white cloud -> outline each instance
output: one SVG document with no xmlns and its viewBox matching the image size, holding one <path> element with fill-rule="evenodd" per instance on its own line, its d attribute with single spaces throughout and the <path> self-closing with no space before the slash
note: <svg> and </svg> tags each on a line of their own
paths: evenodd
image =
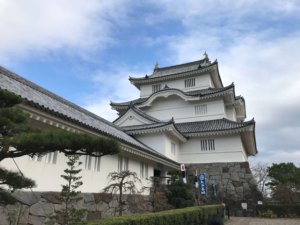
<svg viewBox="0 0 300 225">
<path fill-rule="evenodd" d="M 140 72 L 145 70 L 151 71 L 150 67 L 133 67 L 129 68 L 123 65 L 118 64 L 116 65 L 111 65 L 110 69 L 104 70 L 98 70 L 93 77 L 94 85 L 94 89 L 91 94 L 85 97 L 85 101 L 86 103 L 84 107 L 89 110 L 110 121 L 113 121 L 117 116 L 116 112 L 111 109 L 110 105 L 110 101 L 117 102 L 129 101 L 134 99 L 139 98 L 139 92 L 137 88 L 130 84 L 129 79 L 128 81 L 129 76 L 136 77 L 144 76 L 147 72 Z"/>
<path fill-rule="evenodd" d="M 0 0 L 0 13 L 1 17 L 0 24 L 1 35 L 0 48 L 0 61 L 5 62 L 12 62 L 17 59 L 30 57 L 35 54 L 44 56 L 58 50 L 62 50 L 66 53 L 71 52 L 72 54 L 83 55 L 105 47 L 108 44 L 113 42 L 112 25 L 121 24 L 119 21 L 125 21 L 126 16 L 126 0 L 119 1 L 115 0 L 105 1 L 91 0 L 87 1 L 75 0 L 45 0 L 47 1 L 31 0 L 24 1 L 12 0 L 8 1 L 4 0 Z"/>
</svg>

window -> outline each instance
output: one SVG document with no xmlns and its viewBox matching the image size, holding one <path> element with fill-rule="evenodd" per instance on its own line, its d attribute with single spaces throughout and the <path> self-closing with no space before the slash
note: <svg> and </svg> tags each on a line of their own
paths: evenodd
<svg viewBox="0 0 300 225">
<path fill-rule="evenodd" d="M 201 151 L 210 151 L 215 150 L 215 146 L 214 139 L 205 139 L 200 141 L 201 143 Z"/>
<path fill-rule="evenodd" d="M 176 144 L 172 142 L 171 143 L 171 152 L 174 156 L 176 153 Z"/>
<path fill-rule="evenodd" d="M 140 165 L 140 178 L 148 178 L 148 164 L 147 163 L 141 162 Z"/>
<path fill-rule="evenodd" d="M 128 170 L 129 160 L 127 157 L 119 156 L 118 157 L 118 172 L 119 172 L 123 171 Z"/>
<path fill-rule="evenodd" d="M 85 169 L 87 170 L 91 170 L 92 166 L 92 156 L 86 155 L 85 158 Z"/>
<path fill-rule="evenodd" d="M 153 93 L 157 92 L 161 90 L 161 84 L 155 84 L 157 85 L 152 85 L 152 93 Z"/>
<path fill-rule="evenodd" d="M 101 163 L 100 165 L 101 161 L 101 157 L 94 157 L 95 159 L 94 167 L 94 171 L 100 171 L 100 167 Z"/>
<path fill-rule="evenodd" d="M 31 161 L 36 161 L 41 162 L 43 158 L 43 156 L 35 156 L 37 155 L 31 157 L 30 155 L 29 158 Z"/>
<path fill-rule="evenodd" d="M 101 161 L 101 157 L 97 157 L 86 155 L 83 161 L 84 161 L 84 169 L 88 170 L 99 171 L 100 171 Z"/>
<path fill-rule="evenodd" d="M 199 105 L 195 105 L 195 115 L 202 115 L 207 114 L 207 104 L 203 104 Z"/>
<path fill-rule="evenodd" d="M 185 82 L 185 88 L 192 87 L 196 86 L 195 85 L 195 78 L 189 78 L 191 79 L 186 79 Z"/>
<path fill-rule="evenodd" d="M 58 152 L 50 152 L 52 153 L 48 153 L 46 156 L 46 161 L 47 163 L 56 164 L 57 160 Z M 38 160 L 39 162 L 39 157 Z"/>
</svg>

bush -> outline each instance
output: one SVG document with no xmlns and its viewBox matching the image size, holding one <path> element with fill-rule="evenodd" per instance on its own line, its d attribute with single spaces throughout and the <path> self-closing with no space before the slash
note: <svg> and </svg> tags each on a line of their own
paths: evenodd
<svg viewBox="0 0 300 225">
<path fill-rule="evenodd" d="M 155 225 L 204 225 L 208 219 L 213 215 L 217 215 L 223 217 L 223 212 L 224 210 L 222 205 L 211 205 L 207 206 L 202 206 L 192 207 L 181 209 L 172 210 L 164 211 L 153 213 L 137 214 L 118 217 L 109 218 L 98 221 L 88 223 L 88 225 Z"/>
<path fill-rule="evenodd" d="M 257 205 L 256 208 L 256 212 L 259 217 L 267 217 L 271 218 L 280 217 L 284 218 L 288 217 L 292 218 L 295 217 L 300 217 L 300 205 L 287 205 L 283 204 L 285 205 Z"/>
</svg>

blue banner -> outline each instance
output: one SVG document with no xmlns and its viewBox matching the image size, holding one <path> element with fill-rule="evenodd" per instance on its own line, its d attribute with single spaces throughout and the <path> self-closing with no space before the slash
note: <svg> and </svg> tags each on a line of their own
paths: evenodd
<svg viewBox="0 0 300 225">
<path fill-rule="evenodd" d="M 199 174 L 198 178 L 199 190 L 199 191 L 201 195 L 205 195 L 207 194 L 206 183 L 205 174 Z"/>
</svg>

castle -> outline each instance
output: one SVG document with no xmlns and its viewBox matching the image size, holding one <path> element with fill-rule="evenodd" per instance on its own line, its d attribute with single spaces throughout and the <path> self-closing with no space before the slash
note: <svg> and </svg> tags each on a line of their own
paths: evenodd
<svg viewBox="0 0 300 225">
<path fill-rule="evenodd" d="M 0 88 L 8 90 L 22 97 L 25 102 L 18 107 L 30 114 L 31 125 L 38 127 L 62 129 L 72 132 L 82 132 L 100 136 L 113 138 L 119 141 L 122 149 L 120 154 L 98 158 L 87 156 L 82 157 L 83 192 L 98 192 L 107 185 L 107 175 L 113 171 L 129 170 L 137 173 L 141 179 L 143 183 L 147 183 L 149 177 L 155 176 L 164 177 L 168 171 L 175 169 L 179 170 L 180 164 L 185 164 L 188 169 L 188 175 L 192 176 L 202 173 L 207 175 L 208 190 L 212 184 L 223 197 L 227 195 L 240 201 L 247 201 L 255 185 L 248 163 L 248 157 L 256 155 L 257 151 L 255 136 L 255 120 L 245 121 L 246 117 L 245 101 L 243 97 L 235 95 L 235 88 L 233 84 L 224 87 L 220 76 L 217 61 L 211 62 L 206 53 L 203 59 L 183 64 L 166 67 L 159 67 L 157 63 L 152 74 L 137 78 L 129 77 L 130 83 L 140 90 L 140 97 L 131 101 L 118 103 L 111 102 L 112 108 L 118 111 L 119 117 L 112 123 L 60 97 L 0 66 Z M 54 152 L 41 157 L 32 158 L 28 156 L 16 158 L 16 162 L 26 176 L 35 180 L 38 186 L 35 190 L 40 191 L 59 191 L 61 187 L 60 175 L 65 167 L 66 157 L 58 152 Z M 10 159 L 4 159 L 0 165 L 16 171 L 16 164 Z"/>
</svg>

